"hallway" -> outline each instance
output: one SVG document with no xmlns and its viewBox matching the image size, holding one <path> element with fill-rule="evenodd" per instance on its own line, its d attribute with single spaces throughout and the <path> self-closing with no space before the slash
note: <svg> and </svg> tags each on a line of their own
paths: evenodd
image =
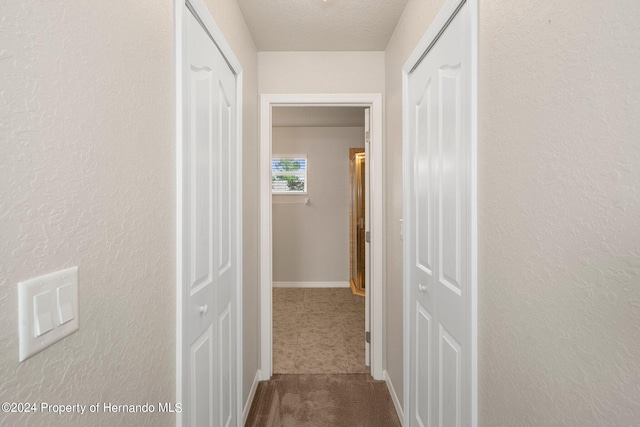
<svg viewBox="0 0 640 427">
<path fill-rule="evenodd" d="M 369 374 L 369 369 L 365 364 L 365 352 L 364 335 L 365 328 L 364 297 L 353 295 L 351 288 L 292 288 L 274 287 L 273 292 L 273 354 L 274 374 L 270 380 L 259 382 L 246 425 L 250 427 L 279 426 L 303 427 L 324 426 L 379 426 L 392 427 L 401 425 L 385 382 L 374 380 Z"/>
<path fill-rule="evenodd" d="M 260 382 L 245 427 L 393 427 L 401 426 L 384 381 L 373 380 L 368 374 L 298 374 L 281 375 L 275 374 L 270 381 Z"/>
<path fill-rule="evenodd" d="M 298 356 L 298 343 L 319 351 L 337 337 L 318 333 L 323 345 L 308 344 L 317 323 L 272 319 L 284 333 L 275 365 L 261 350 L 265 341 L 261 306 L 270 294 L 261 288 L 272 273 L 260 255 L 269 224 L 261 220 L 264 181 L 269 172 L 261 168 L 262 98 L 284 96 L 379 96 L 381 190 L 373 198 L 382 205 L 381 231 L 370 238 L 381 247 L 379 321 L 381 357 L 375 360 L 398 417 L 409 419 L 411 386 L 406 376 L 405 344 L 416 337 L 405 335 L 405 246 L 409 235 L 403 201 L 405 168 L 403 102 L 408 97 L 402 70 L 445 6 L 456 7 L 446 0 L 299 1 L 277 0 L 155 0 L 95 2 L 3 1 L 0 8 L 0 343 L 0 402 L 43 402 L 90 405 L 105 401 L 120 406 L 164 402 L 192 409 L 182 363 L 190 358 L 180 341 L 188 334 L 178 322 L 186 292 L 179 257 L 184 230 L 178 200 L 183 190 L 177 181 L 185 166 L 180 148 L 185 135 L 181 112 L 188 103 L 176 94 L 189 88 L 220 85 L 186 86 L 179 34 L 186 32 L 178 13 L 193 3 L 236 57 L 238 124 L 232 128 L 239 142 L 233 146 L 242 165 L 221 161 L 212 170 L 241 175 L 230 192 L 241 204 L 241 211 L 215 210 L 216 217 L 228 216 L 237 226 L 233 284 L 238 306 L 191 304 L 193 319 L 230 315 L 239 320 L 233 334 L 223 335 L 216 326 L 203 329 L 233 343 L 219 360 L 236 363 L 237 376 L 223 370 L 202 378 L 215 384 L 200 394 L 203 402 L 217 401 L 234 427 L 247 420 L 254 395 L 277 389 L 280 417 L 296 412 L 290 401 L 298 393 L 282 374 L 271 379 L 279 384 L 258 386 L 275 371 L 350 370 L 364 376 L 359 350 L 335 349 L 328 362 Z M 497 0 L 467 0 L 478 20 L 469 28 L 477 47 L 470 56 L 478 77 L 472 132 L 476 161 L 471 196 L 476 198 L 477 257 L 472 260 L 477 276 L 477 330 L 476 399 L 459 401 L 474 413 L 473 427 L 637 425 L 640 418 L 640 238 L 640 1 L 632 0 L 608 2 Z M 20 305 L 18 283 L 75 266 L 78 272 L 76 317 L 80 329 L 21 362 L 19 329 L 26 307 L 42 316 L 42 328 L 30 332 L 35 336 L 65 318 L 56 293 Z M 156 412 L 150 413 L 0 413 L 0 426 L 188 426 L 187 413 Z M 208 270 L 222 271 L 232 246 L 222 239 L 197 253 Z M 223 193 L 231 187 L 218 185 L 219 174 L 201 175 L 204 191 Z M 221 347 L 212 339 L 212 346 L 193 347 L 204 352 Z M 445 340 L 434 322 L 432 338 Z M 433 377 L 432 397 L 439 392 L 438 377 Z M 214 199 L 200 198 L 201 205 L 214 206 Z M 358 386 L 377 384 L 359 376 Z M 225 226 L 210 229 L 224 235 Z M 345 344 L 352 332 L 341 332 Z"/>
</svg>

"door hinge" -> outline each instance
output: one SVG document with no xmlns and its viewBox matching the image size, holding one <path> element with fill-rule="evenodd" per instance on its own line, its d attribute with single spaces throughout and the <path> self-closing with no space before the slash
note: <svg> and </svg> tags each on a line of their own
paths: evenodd
<svg viewBox="0 0 640 427">
<path fill-rule="evenodd" d="M 370 243 L 370 231 L 366 231 L 365 236 L 365 241 L 366 243 Z"/>
<path fill-rule="evenodd" d="M 370 143 L 370 131 L 366 131 L 365 134 L 365 141 L 366 143 Z"/>
<path fill-rule="evenodd" d="M 370 343 L 370 332 L 368 331 L 366 331 L 365 335 L 365 339 L 366 343 Z"/>
</svg>

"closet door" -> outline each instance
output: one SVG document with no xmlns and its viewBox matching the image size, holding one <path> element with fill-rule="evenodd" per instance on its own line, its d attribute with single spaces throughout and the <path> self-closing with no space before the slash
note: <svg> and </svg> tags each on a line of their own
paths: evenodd
<svg viewBox="0 0 640 427">
<path fill-rule="evenodd" d="M 459 10 L 435 43 L 409 77 L 410 107 L 408 113 L 410 132 L 409 188 L 410 210 L 407 215 L 410 228 L 406 236 L 410 269 L 408 275 L 410 298 L 410 378 L 409 417 L 411 426 L 470 426 L 470 338 L 471 334 L 470 311 L 470 212 L 471 182 L 470 97 L 468 83 L 469 64 L 468 59 L 467 4 Z"/>
<path fill-rule="evenodd" d="M 183 140 L 182 237 L 183 308 L 183 398 L 185 426 L 228 426 L 237 424 L 237 371 L 236 344 L 237 334 L 235 297 L 237 284 L 237 243 L 238 239 L 237 204 L 235 169 L 236 159 L 235 77 L 214 42 L 190 9 L 186 5 L 184 11 L 186 38 L 184 134 Z"/>
</svg>

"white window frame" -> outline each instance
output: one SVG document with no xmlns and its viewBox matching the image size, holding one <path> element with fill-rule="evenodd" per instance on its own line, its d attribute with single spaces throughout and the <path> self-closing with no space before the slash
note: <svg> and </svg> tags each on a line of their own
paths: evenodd
<svg viewBox="0 0 640 427">
<path fill-rule="evenodd" d="M 304 175 L 304 191 L 280 191 L 274 190 L 272 185 L 272 194 L 277 196 L 294 195 L 308 195 L 308 159 L 306 154 L 273 154 L 271 161 L 271 176 L 272 178 L 277 175 L 282 175 L 286 174 L 291 175 Z M 283 159 L 287 160 L 304 159 L 305 163 L 304 171 L 300 172 L 287 172 L 277 173 L 273 171 L 273 160 L 277 159 Z"/>
</svg>

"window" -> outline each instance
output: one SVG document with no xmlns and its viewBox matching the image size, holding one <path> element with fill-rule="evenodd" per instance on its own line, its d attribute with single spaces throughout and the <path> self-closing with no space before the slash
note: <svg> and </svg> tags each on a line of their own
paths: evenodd
<svg viewBox="0 0 640 427">
<path fill-rule="evenodd" d="M 306 155 L 279 155 L 272 158 L 272 190 L 273 194 L 307 194 L 307 162 Z"/>
</svg>

